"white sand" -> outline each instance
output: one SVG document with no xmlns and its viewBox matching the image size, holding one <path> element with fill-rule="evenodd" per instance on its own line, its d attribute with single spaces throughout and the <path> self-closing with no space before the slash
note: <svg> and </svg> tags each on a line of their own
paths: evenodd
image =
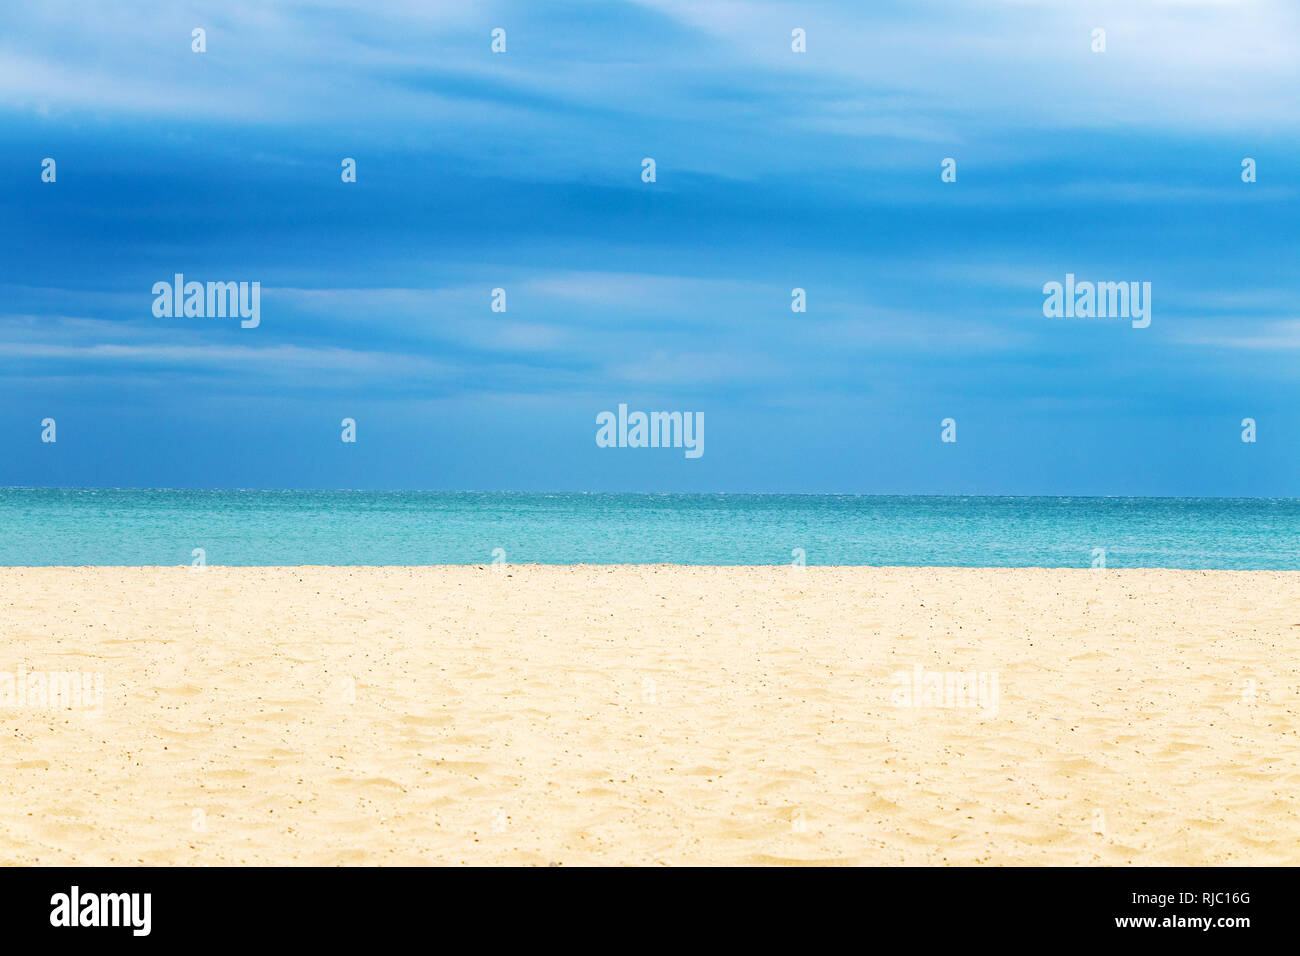
<svg viewBox="0 0 1300 956">
<path fill-rule="evenodd" d="M 0 864 L 784 863 L 1300 864 L 1300 573 L 962 569 L 590 567 L 0 569 L 0 671 L 12 675 L 8 699 L 0 677 Z M 981 673 L 997 680 L 997 707 L 897 707 L 891 675 L 924 671 Z M 54 710 L 12 699 L 16 676 L 53 670 L 103 675 L 101 707 Z"/>
</svg>

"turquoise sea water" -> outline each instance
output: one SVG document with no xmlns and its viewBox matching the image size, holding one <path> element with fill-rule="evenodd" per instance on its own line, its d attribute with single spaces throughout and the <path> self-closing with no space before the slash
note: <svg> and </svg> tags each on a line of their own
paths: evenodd
<svg viewBox="0 0 1300 956">
<path fill-rule="evenodd" d="M 1106 567 L 1300 569 L 1300 499 L 1037 498 L 779 495 L 663 495 L 417 492 L 0 489 L 0 566 L 189 564 L 195 548 L 205 549 L 207 563 L 218 565 L 401 565 L 490 563 L 499 547 L 508 563 L 789 564 L 799 548 L 809 565 L 1015 566 L 1090 567 L 1095 547 L 1106 550 Z"/>
</svg>

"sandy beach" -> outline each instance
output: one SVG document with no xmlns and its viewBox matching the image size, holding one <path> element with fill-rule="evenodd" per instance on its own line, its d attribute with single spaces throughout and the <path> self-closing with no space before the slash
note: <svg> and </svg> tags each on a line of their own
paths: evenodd
<svg viewBox="0 0 1300 956">
<path fill-rule="evenodd" d="M 623 566 L 389 568 L 0 568 L 0 725 L 4 732 L 0 864 L 942 864 L 1300 864 L 1300 572 Z M 81 698 L 52 700 L 53 674 L 76 674 Z"/>
</svg>

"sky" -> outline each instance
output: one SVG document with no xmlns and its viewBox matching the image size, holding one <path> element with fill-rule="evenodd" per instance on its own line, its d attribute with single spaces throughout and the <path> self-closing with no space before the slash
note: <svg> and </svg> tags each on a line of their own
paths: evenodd
<svg viewBox="0 0 1300 956">
<path fill-rule="evenodd" d="M 768 2 L 729 0 L 486 2 L 43 2 L 0 10 L 0 486 L 422 489 L 930 494 L 1300 496 L 1300 4 L 1279 0 Z M 598 447 L 596 417 L 618 408 L 702 414 L 705 453 L 692 459 L 679 448 Z M 1077 280 L 1151 283 L 1151 322 L 1044 316 L 1044 286 Z M 188 280 L 260 282 L 260 320 L 155 315 L 153 285 L 180 273 Z M 342 160 L 355 159 L 356 182 L 343 182 Z M 342 419 L 354 419 L 356 442 L 342 441 Z M 1256 182 L 1242 182 L 1244 158 L 1255 160 Z M 793 289 L 804 289 L 807 311 L 792 311 Z"/>
</svg>

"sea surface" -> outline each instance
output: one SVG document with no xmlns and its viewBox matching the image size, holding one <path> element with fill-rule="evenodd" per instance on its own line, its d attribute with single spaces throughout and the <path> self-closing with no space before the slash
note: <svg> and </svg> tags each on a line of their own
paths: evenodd
<svg viewBox="0 0 1300 956">
<path fill-rule="evenodd" d="M 665 563 L 711 565 L 846 565 L 1092 567 L 1103 549 L 1106 568 L 1155 567 L 1190 569 L 1300 569 L 1300 499 L 1106 498 L 771 495 L 727 494 L 690 495 L 214 490 L 0 489 L 0 566 L 191 565 L 197 548 L 212 565 L 405 565 L 519 563 Z"/>
</svg>

